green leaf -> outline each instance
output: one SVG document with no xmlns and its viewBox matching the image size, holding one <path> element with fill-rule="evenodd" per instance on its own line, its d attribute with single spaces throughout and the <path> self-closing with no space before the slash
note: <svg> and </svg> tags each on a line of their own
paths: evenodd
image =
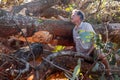
<svg viewBox="0 0 120 80">
<path fill-rule="evenodd" d="M 100 35 L 101 34 L 96 34 L 98 35 L 94 35 L 94 40 L 93 38 L 95 48 L 98 49 L 100 49 L 104 48 L 104 44 L 103 44 L 101 39 L 102 39 Z"/>
<path fill-rule="evenodd" d="M 105 73 L 103 72 L 100 78 L 100 80 L 105 80 Z"/>
<path fill-rule="evenodd" d="M 79 32 L 78 32 L 81 40 L 85 42 L 90 42 L 94 36 L 94 33 L 89 31 L 80 30 Z"/>
<path fill-rule="evenodd" d="M 113 48 L 113 46 L 114 46 L 112 42 L 107 42 L 106 47 L 109 48 Z"/>
<path fill-rule="evenodd" d="M 70 12 L 73 10 L 76 5 L 74 4 L 69 4 L 67 8 L 65 8 L 65 11 Z"/>
<path fill-rule="evenodd" d="M 80 67 L 81 66 L 77 65 L 74 70 L 73 74 L 73 78 L 71 79 L 74 79 L 79 75 L 80 71 Z"/>
<path fill-rule="evenodd" d="M 44 21 L 41 19 L 37 20 L 41 23 Z"/>
<path fill-rule="evenodd" d="M 69 7 L 65 9 L 65 11 L 70 12 L 71 10 Z"/>
<path fill-rule="evenodd" d="M 82 60 L 78 59 L 78 65 L 81 65 L 81 61 Z"/>
<path fill-rule="evenodd" d="M 55 49 L 51 52 L 58 52 L 64 50 L 65 46 L 60 45 L 57 45 L 56 47 L 55 45 Z"/>
<path fill-rule="evenodd" d="M 75 80 L 78 76 L 80 73 L 81 64 L 81 60 L 79 58 L 78 63 L 78 65 L 74 68 L 73 75 L 73 77 L 69 80 Z"/>
<path fill-rule="evenodd" d="M 8 0 L 2 0 L 2 2 L 6 3 Z"/>
<path fill-rule="evenodd" d="M 119 50 L 118 48 L 117 53 L 120 57 L 120 49 Z"/>
<path fill-rule="evenodd" d="M 94 67 L 92 69 L 93 72 L 96 72 L 97 71 L 99 67 L 99 63 L 96 63 Z"/>
<path fill-rule="evenodd" d="M 79 34 L 83 32 L 85 32 L 85 30 L 79 30 L 78 32 Z"/>
<path fill-rule="evenodd" d="M 120 80 L 120 79 L 118 75 L 115 75 L 115 80 Z"/>
<path fill-rule="evenodd" d="M 101 34 L 97 34 L 99 35 L 99 39 L 102 40 L 102 38 Z"/>
</svg>

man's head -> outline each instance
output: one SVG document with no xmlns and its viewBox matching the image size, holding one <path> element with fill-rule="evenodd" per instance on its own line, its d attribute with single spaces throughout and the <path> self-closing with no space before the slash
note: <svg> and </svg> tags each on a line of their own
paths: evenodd
<svg viewBox="0 0 120 80">
<path fill-rule="evenodd" d="M 83 12 L 79 10 L 76 9 L 72 11 L 71 20 L 74 24 L 75 23 L 83 21 L 85 17 Z"/>
</svg>

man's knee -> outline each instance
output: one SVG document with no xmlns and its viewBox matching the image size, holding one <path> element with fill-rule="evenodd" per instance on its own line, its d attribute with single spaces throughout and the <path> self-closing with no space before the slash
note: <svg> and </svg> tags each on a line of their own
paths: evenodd
<svg viewBox="0 0 120 80">
<path fill-rule="evenodd" d="M 106 60 L 106 58 L 104 54 L 102 53 L 101 52 L 98 56 L 98 59 L 102 61 L 105 60 Z"/>
</svg>

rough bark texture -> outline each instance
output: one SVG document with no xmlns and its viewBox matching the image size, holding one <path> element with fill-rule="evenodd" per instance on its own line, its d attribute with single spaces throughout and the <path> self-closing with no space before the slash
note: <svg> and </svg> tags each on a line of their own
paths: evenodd
<svg viewBox="0 0 120 80">
<path fill-rule="evenodd" d="M 53 8 L 49 8 L 45 10 L 44 9 L 43 14 L 42 12 L 39 16 L 47 18 L 49 18 L 53 17 L 58 18 L 58 15 L 60 15 L 64 17 L 66 17 L 70 16 L 70 13 L 62 10 L 60 10 Z"/>
<path fill-rule="evenodd" d="M 69 0 L 65 0 L 67 1 L 61 0 L 38 0 L 34 1 L 27 3 L 24 4 L 19 6 L 14 6 L 12 10 L 12 11 L 14 14 L 19 13 L 23 10 L 24 10 L 24 15 L 34 16 L 38 16 L 37 17 L 44 13 L 44 10 L 46 13 L 46 9 L 47 9 L 57 4 L 67 4 L 71 1 Z M 61 12 L 64 13 L 64 12 L 65 11 Z M 51 12 L 50 9 L 49 11 Z M 55 9 L 55 11 L 54 14 L 56 11 Z M 53 11 L 53 10 L 52 9 L 52 11 Z M 60 12 L 60 11 L 59 10 L 59 12 Z M 57 14 L 58 14 L 58 13 L 57 12 Z"/>
<path fill-rule="evenodd" d="M 3 37 L 7 37 L 15 34 L 21 31 L 20 30 L 20 29 L 25 28 L 27 28 L 28 34 L 27 36 L 31 36 L 35 31 L 47 31 L 53 35 L 55 37 L 53 38 L 59 39 L 59 42 L 61 39 L 61 42 L 65 40 L 66 43 L 67 41 L 71 43 L 72 39 L 72 33 L 71 33 L 73 28 L 73 24 L 69 22 L 67 22 L 60 20 L 42 20 L 42 22 L 38 19 L 29 17 L 27 16 L 17 15 L 13 15 L 13 14 L 3 10 L 1 10 L 0 15 L 1 19 L 0 17 L 0 26 L 1 24 L 0 28 L 1 26 L 0 30 L 1 32 L 0 36 Z"/>
<path fill-rule="evenodd" d="M 120 45 L 119 46 L 120 41 L 119 43 L 120 37 L 120 33 L 119 35 L 120 27 L 120 23 L 108 23 L 110 24 L 105 24 L 95 25 L 94 28 L 96 31 L 96 32 L 101 34 L 102 36 L 103 41 L 106 41 L 107 37 L 106 35 L 107 35 L 108 32 L 108 40 L 110 41 L 118 44 L 119 47 Z"/>
<path fill-rule="evenodd" d="M 66 37 L 69 36 L 67 37 L 71 36 L 71 31 L 73 27 L 73 24 L 69 22 L 67 22 L 60 20 L 42 20 L 26 16 L 18 15 L 13 15 L 13 14 L 3 10 L 0 10 L 0 25 L 1 29 L 4 28 L 9 30 L 10 29 L 14 29 L 8 32 L 12 32 L 10 33 L 15 34 L 17 31 L 17 29 L 27 28 L 31 28 L 33 27 L 34 29 L 31 29 L 33 30 L 29 32 L 35 31 L 34 30 L 35 28 L 35 30 L 39 31 L 40 30 L 45 30 L 51 32 L 49 33 L 53 33 L 59 36 L 64 36 Z M 11 34 L 3 32 L 3 34 L 6 34 L 6 36 L 10 36 Z M 65 35 L 67 36 L 63 35 L 67 33 L 69 35 Z M 61 31 L 63 32 L 60 32 Z"/>
<path fill-rule="evenodd" d="M 38 25 L 38 22 L 36 23 L 37 20 L 33 18 L 25 16 L 19 15 L 13 15 L 12 13 L 2 10 L 0 10 L 0 28 L 1 26 L 0 30 L 1 34 L 0 35 L 2 37 L 7 37 L 11 35 L 13 35 L 21 31 L 19 30 L 22 28 L 30 28 L 28 27 L 32 28 L 34 26 Z"/>
<path fill-rule="evenodd" d="M 35 15 L 37 13 L 39 13 L 43 11 L 43 10 L 48 8 L 54 5 L 61 0 L 35 0 L 37 1 L 33 1 L 19 6 L 15 6 L 13 9 L 13 13 L 19 13 L 22 9 L 26 8 L 25 14 L 26 13 L 28 15 L 31 13 Z"/>
</svg>

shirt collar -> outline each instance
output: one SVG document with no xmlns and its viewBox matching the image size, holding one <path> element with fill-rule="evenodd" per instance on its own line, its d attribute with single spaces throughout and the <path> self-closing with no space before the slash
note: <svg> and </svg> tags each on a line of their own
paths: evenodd
<svg viewBox="0 0 120 80">
<path fill-rule="evenodd" d="M 82 21 L 78 27 L 81 28 L 83 23 Z"/>
<path fill-rule="evenodd" d="M 81 22 L 78 27 L 79 28 L 81 28 L 83 23 L 84 22 Z M 75 31 L 76 29 L 76 25 L 74 29 Z"/>
</svg>

